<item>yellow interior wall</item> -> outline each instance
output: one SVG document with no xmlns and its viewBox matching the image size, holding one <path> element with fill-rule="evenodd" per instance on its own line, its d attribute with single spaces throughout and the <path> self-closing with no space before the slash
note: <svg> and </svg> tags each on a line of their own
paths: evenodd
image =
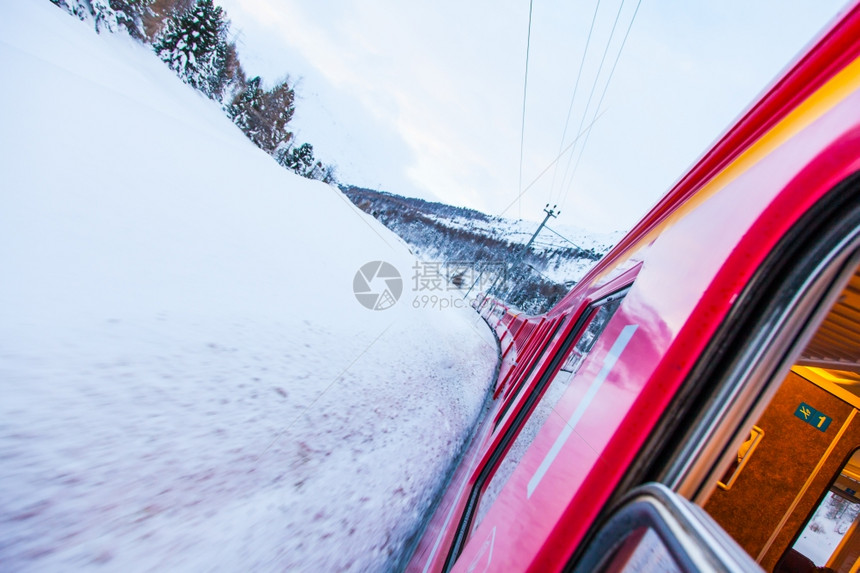
<svg viewBox="0 0 860 573">
<path fill-rule="evenodd" d="M 764 438 L 729 491 L 715 490 L 705 506 L 706 511 L 754 558 L 758 557 L 802 490 L 854 409 L 851 405 L 792 372 L 783 383 L 757 424 L 765 431 Z M 761 561 L 762 567 L 770 572 L 788 546 L 849 454 L 860 442 L 860 422 L 854 421 L 849 426 L 789 515 L 780 533 L 773 541 Z M 795 412 L 802 401 L 833 419 L 825 433 L 794 416 Z"/>
</svg>

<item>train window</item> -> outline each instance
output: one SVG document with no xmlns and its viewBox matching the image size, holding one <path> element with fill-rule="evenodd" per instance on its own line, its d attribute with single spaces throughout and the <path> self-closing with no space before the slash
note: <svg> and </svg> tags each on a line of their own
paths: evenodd
<svg viewBox="0 0 860 573">
<path fill-rule="evenodd" d="M 522 358 L 529 361 L 527 369 L 520 381 L 512 381 L 512 387 L 508 390 L 508 394 L 504 399 L 504 403 L 496 418 L 495 427 L 499 425 L 516 399 L 522 389 L 526 386 L 534 371 L 536 366 L 541 362 L 544 353 L 551 344 L 566 321 L 567 317 L 562 317 L 556 320 L 549 326 L 547 332 L 550 333 L 537 343 L 547 347 L 536 349 L 533 355 Z"/>
<path fill-rule="evenodd" d="M 775 569 L 779 573 L 797 570 L 799 564 L 811 563 L 815 567 L 825 567 L 833 571 L 851 571 L 860 556 L 860 501 L 858 494 L 860 490 L 860 451 L 856 451 L 842 467 L 828 490 L 815 509 L 796 540 L 786 552 Z"/>
<path fill-rule="evenodd" d="M 570 354 L 561 367 L 562 371 L 569 373 L 568 380 L 575 375 L 584 359 L 593 347 L 599 335 L 603 330 L 611 317 L 620 304 L 621 298 L 611 300 L 600 306 L 595 317 L 590 323 L 577 342 Z"/>
<path fill-rule="evenodd" d="M 638 474 L 639 483 L 655 479 L 705 510 L 763 570 L 774 571 L 780 561 L 790 570 L 815 570 L 823 565 L 805 555 L 807 541 L 824 523 L 811 517 L 830 496 L 831 481 L 860 443 L 860 304 L 860 177 L 846 180 L 808 211 L 779 242 L 744 290 L 670 406 L 673 415 L 652 432 L 653 438 Z M 760 427 L 765 434 L 738 474 L 738 450 L 749 440 L 752 426 Z M 717 483 L 733 478 L 731 488 L 721 488 Z M 860 569 L 859 559 L 844 571 Z M 817 544 L 817 549 L 827 553 L 826 544 Z M 853 522 L 850 506 L 842 505 Z M 648 468 L 647 460 L 661 460 Z"/>
<path fill-rule="evenodd" d="M 624 294 L 619 294 L 594 303 L 586 313 L 591 319 L 572 336 L 578 338 L 558 373 L 551 379 L 545 392 L 519 432 L 510 448 L 498 464 L 496 469 L 485 488 L 478 504 L 471 530 L 474 531 L 481 523 L 526 452 L 561 397 L 566 391 L 580 366 L 620 305 Z"/>
</svg>

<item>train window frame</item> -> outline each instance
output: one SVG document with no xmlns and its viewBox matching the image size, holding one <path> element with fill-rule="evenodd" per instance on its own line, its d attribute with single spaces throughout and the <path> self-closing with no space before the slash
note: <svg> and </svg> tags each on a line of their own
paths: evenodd
<svg viewBox="0 0 860 573">
<path fill-rule="evenodd" d="M 676 570 L 685 573 L 704 571 L 749 572 L 761 569 L 718 525 L 704 510 L 684 499 L 662 484 L 652 483 L 633 490 L 619 503 L 618 507 L 600 529 L 585 549 L 582 556 L 570 570 L 574 573 L 586 573 L 628 570 L 629 558 L 634 552 L 630 550 L 628 541 L 643 529 L 655 533 L 654 539 L 661 544 L 665 556 L 672 560 Z M 665 563 L 654 565 L 652 552 L 646 563 L 657 567 L 645 571 L 665 570 Z M 616 566 L 619 557 L 625 561 Z"/>
<path fill-rule="evenodd" d="M 703 506 L 737 450 L 774 396 L 781 383 L 860 263 L 860 171 L 856 171 L 835 184 L 804 213 L 780 239 L 750 279 L 680 387 L 624 476 L 590 530 L 571 556 L 566 571 L 575 565 L 589 546 L 600 526 L 629 491 L 644 484 L 660 483 L 698 506 Z"/>
<path fill-rule="evenodd" d="M 662 481 L 692 501 L 704 505 L 721 473 L 721 469 L 728 466 L 733 454 L 745 439 L 744 427 L 750 427 L 759 419 L 784 379 L 823 320 L 860 263 L 860 226 L 821 258 L 813 271 L 807 275 L 787 304 L 775 319 L 755 333 L 753 340 L 733 362 L 727 374 L 719 400 L 706 414 L 714 418 L 711 428 L 700 426 L 691 434 L 697 434 L 698 444 L 692 444 L 688 438 L 683 456 L 666 474 Z"/>
<path fill-rule="evenodd" d="M 463 510 L 442 571 L 446 573 L 454 566 L 471 534 L 473 521 L 484 491 L 512 445 L 531 416 L 533 410 L 561 371 L 561 366 L 586 330 L 597 317 L 601 308 L 616 301 L 617 305 L 606 319 L 599 332 L 595 333 L 595 341 L 603 333 L 633 285 L 632 280 L 612 292 L 596 300 L 584 300 L 569 331 L 550 359 L 550 363 L 530 393 L 524 397 L 524 404 L 514 413 L 514 419 L 505 432 L 485 464 L 476 470 L 477 474 Z"/>
<path fill-rule="evenodd" d="M 839 494 L 833 491 L 836 483 L 854 456 L 860 453 L 860 446 L 850 452 L 845 458 L 821 495 L 811 510 L 782 555 L 775 566 L 774 571 L 779 571 L 781 563 L 788 557 L 797 544 L 798 541 L 809 526 L 816 513 L 827 497 L 831 493 Z M 855 493 L 853 497 L 859 501 L 852 502 L 860 505 L 860 498 Z M 839 545 L 831 554 L 829 559 L 833 559 L 833 554 L 839 550 Z M 829 563 L 825 563 L 825 565 L 816 567 L 829 567 Z M 840 546 L 845 540 L 844 536 L 840 541 Z M 805 557 L 809 558 L 806 554 L 798 552 Z"/>
<path fill-rule="evenodd" d="M 493 432 L 496 431 L 521 392 L 528 386 L 528 382 L 534 373 L 537 366 L 544 359 L 546 354 L 550 351 L 552 346 L 551 342 L 557 337 L 562 328 L 567 323 L 567 316 L 562 316 L 549 326 L 547 332 L 541 342 L 545 344 L 545 348 L 536 351 L 522 379 L 522 383 L 511 389 L 507 395 L 502 394 L 503 403 L 495 419 Z"/>
</svg>

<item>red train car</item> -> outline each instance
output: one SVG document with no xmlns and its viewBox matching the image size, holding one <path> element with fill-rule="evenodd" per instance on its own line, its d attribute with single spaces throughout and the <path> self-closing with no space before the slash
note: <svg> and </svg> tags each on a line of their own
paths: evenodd
<svg viewBox="0 0 860 573">
<path fill-rule="evenodd" d="M 453 476 L 407 567 L 409 571 L 512 571 L 681 570 L 856 571 L 860 565 L 860 289 L 860 4 L 846 10 L 598 265 L 551 312 L 539 317 L 517 315 L 489 301 L 482 310 L 499 337 L 503 359 L 491 409 Z"/>
</svg>

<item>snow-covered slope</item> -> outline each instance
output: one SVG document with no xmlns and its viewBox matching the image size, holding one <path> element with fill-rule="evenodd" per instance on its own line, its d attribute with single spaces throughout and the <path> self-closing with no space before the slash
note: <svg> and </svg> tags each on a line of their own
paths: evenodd
<svg viewBox="0 0 860 573">
<path fill-rule="evenodd" d="M 419 226 L 424 225 L 426 237 L 410 234 L 412 248 L 427 258 L 432 259 L 443 256 L 444 252 L 463 250 L 454 245 L 439 245 L 446 240 L 439 235 L 455 236 L 455 241 L 479 242 L 483 239 L 487 244 L 508 245 L 517 251 L 529 242 L 540 225 L 536 222 L 490 215 L 475 210 L 351 186 L 344 186 L 345 193 L 361 208 L 378 216 L 385 215 L 381 220 L 396 231 L 420 218 Z M 535 256 L 546 258 L 548 263 L 540 271 L 558 283 L 574 283 L 583 277 L 595 262 L 624 236 L 624 231 L 598 234 L 574 226 L 558 225 L 551 219 L 533 243 L 531 249 Z M 494 256 L 504 258 L 505 253 L 495 251 Z M 391 215 L 399 216 L 400 220 L 392 220 Z"/>
<path fill-rule="evenodd" d="M 0 3 L 0 65 L 8 84 L 0 93 L 0 393 L 0 563 L 4 570 L 302 570 L 385 570 L 395 565 L 415 532 L 479 411 L 495 367 L 496 349 L 486 327 L 470 311 L 415 309 L 409 304 L 411 259 L 400 240 L 330 187 L 292 176 L 246 140 L 215 105 L 181 83 L 147 50 L 125 37 L 98 34 L 44 0 Z M 399 304 L 385 311 L 366 310 L 352 294 L 357 268 L 371 260 L 389 261 L 404 275 L 404 294 Z"/>
<path fill-rule="evenodd" d="M 465 291 L 486 289 L 495 284 L 494 293 L 512 307 L 530 314 L 545 313 L 569 291 L 624 234 L 620 232 L 599 235 L 574 227 L 558 227 L 551 221 L 551 225 L 541 226 L 535 222 L 488 215 L 475 210 L 352 186 L 342 186 L 343 191 L 357 206 L 403 238 L 418 258 L 450 269 L 454 276 L 461 275 Z M 489 267 L 504 270 L 504 280 L 497 283 L 491 278 L 479 286 L 476 277 L 485 278 Z"/>
<path fill-rule="evenodd" d="M 558 250 L 573 249 L 597 254 L 598 258 L 608 252 L 624 235 L 623 231 L 599 234 L 586 231 L 580 227 L 557 225 L 550 220 L 532 244 L 532 250 L 539 256 Z M 458 217 L 438 221 L 448 226 L 482 234 L 493 239 L 519 246 L 526 246 L 540 225 L 532 221 L 494 216 L 488 216 L 486 220 Z M 540 270 L 544 276 L 556 282 L 569 284 L 577 282 L 595 265 L 596 259 L 573 256 L 567 257 L 550 257 L 550 263 Z"/>
</svg>

